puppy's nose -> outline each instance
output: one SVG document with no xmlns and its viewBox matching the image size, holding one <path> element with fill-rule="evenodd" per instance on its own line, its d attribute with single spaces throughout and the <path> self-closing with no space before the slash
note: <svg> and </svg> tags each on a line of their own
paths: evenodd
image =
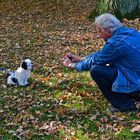
<svg viewBox="0 0 140 140">
<path fill-rule="evenodd" d="M 34 68 L 33 64 L 31 67 L 31 70 L 35 69 Z"/>
</svg>

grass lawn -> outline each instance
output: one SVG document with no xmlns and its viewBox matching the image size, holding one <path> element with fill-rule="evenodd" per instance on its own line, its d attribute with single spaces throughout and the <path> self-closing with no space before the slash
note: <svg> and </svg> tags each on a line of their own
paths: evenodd
<svg viewBox="0 0 140 140">
<path fill-rule="evenodd" d="M 102 47 L 104 42 L 101 40 L 95 40 L 96 34 L 93 26 L 86 18 L 91 9 L 95 4 L 91 0 L 87 3 L 77 4 L 77 10 L 74 1 L 70 1 L 66 5 L 65 2 L 49 0 L 40 0 L 31 1 L 33 0 L 16 1 L 9 0 L 5 1 L 0 1 L 1 26 L 0 41 L 0 66 L 14 71 L 20 64 L 22 58 L 29 57 L 33 60 L 34 68 L 31 78 L 29 80 L 31 86 L 25 87 L 21 87 L 15 86 L 11 87 L 6 84 L 6 71 L 0 71 L 0 140 L 7 140 L 29 139 L 38 140 L 100 140 L 124 140 L 122 139 L 130 140 L 134 139 L 139 140 L 140 136 L 139 132 L 131 132 L 132 128 L 140 124 L 140 113 L 123 113 L 109 114 L 106 110 L 110 105 L 102 95 L 97 86 L 91 78 L 89 72 L 78 73 L 74 70 L 69 70 L 61 65 L 60 60 L 66 53 L 71 52 L 83 56 Z M 140 29 L 140 25 L 138 20 L 134 21 L 123 20 L 127 25 Z"/>
</svg>

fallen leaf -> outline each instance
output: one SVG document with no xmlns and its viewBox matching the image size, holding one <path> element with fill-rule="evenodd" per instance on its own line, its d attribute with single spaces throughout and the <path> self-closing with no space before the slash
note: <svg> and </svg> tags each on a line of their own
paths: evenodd
<svg viewBox="0 0 140 140">
<path fill-rule="evenodd" d="M 133 127 L 131 131 L 132 132 L 140 132 L 140 125 L 136 125 L 138 126 Z"/>
</svg>

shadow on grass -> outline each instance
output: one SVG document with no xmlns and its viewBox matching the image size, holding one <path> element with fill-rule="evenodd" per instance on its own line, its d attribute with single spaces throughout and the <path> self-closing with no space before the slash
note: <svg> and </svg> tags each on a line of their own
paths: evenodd
<svg viewBox="0 0 140 140">
<path fill-rule="evenodd" d="M 100 111 L 101 111 L 99 107 L 94 102 L 98 103 L 98 99 L 93 97 L 99 93 L 98 88 L 88 84 L 81 81 L 74 81 L 76 80 L 72 78 L 68 80 L 64 80 L 59 83 L 53 83 L 53 85 L 48 85 L 45 83 L 41 81 L 31 81 L 31 85 L 27 87 L 9 87 L 6 89 L 6 95 L 2 94 L 0 95 L 3 99 L 3 102 L 0 103 L 4 108 L 6 103 L 8 103 L 8 108 L 4 113 L 8 114 L 7 115 L 2 115 L 4 119 L 10 122 L 11 117 L 7 117 L 9 113 L 13 113 L 12 119 L 15 120 L 16 116 L 21 112 L 17 110 L 15 110 L 18 105 L 19 109 L 23 108 L 24 110 L 36 118 L 38 118 L 39 126 L 43 125 L 44 122 L 58 121 L 58 120 L 66 127 L 70 129 L 74 129 L 77 133 L 77 136 L 79 132 L 80 134 L 79 133 L 80 140 L 83 135 L 87 133 L 90 134 L 95 133 L 98 135 L 99 132 L 98 127 L 98 122 L 103 115 L 101 115 Z M 34 124 L 31 120 L 29 127 L 33 127 L 32 131 L 41 131 L 34 128 Z M 94 115 L 95 119 L 91 121 L 91 119 Z M 22 121 L 17 123 L 17 125 L 21 125 L 19 124 L 23 122 Z M 6 130 L 11 129 L 9 126 Z M 12 105 L 10 108 L 10 104 Z M 44 135 L 45 137 L 45 133 L 44 131 Z M 58 134 L 59 136 L 59 131 Z"/>
</svg>

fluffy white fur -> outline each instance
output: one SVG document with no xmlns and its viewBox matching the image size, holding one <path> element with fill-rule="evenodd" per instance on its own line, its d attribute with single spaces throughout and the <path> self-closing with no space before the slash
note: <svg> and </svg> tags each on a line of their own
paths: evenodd
<svg viewBox="0 0 140 140">
<path fill-rule="evenodd" d="M 7 83 L 9 85 L 17 85 L 24 86 L 28 85 L 28 79 L 31 75 L 31 71 L 33 68 L 33 64 L 31 60 L 30 59 L 27 59 L 23 60 L 20 66 L 15 72 L 11 72 L 8 74 Z"/>
<path fill-rule="evenodd" d="M 15 79 L 15 72 L 8 72 L 7 84 L 10 85 L 16 85 L 17 83 L 16 81 L 15 83 L 13 79 Z"/>
</svg>

